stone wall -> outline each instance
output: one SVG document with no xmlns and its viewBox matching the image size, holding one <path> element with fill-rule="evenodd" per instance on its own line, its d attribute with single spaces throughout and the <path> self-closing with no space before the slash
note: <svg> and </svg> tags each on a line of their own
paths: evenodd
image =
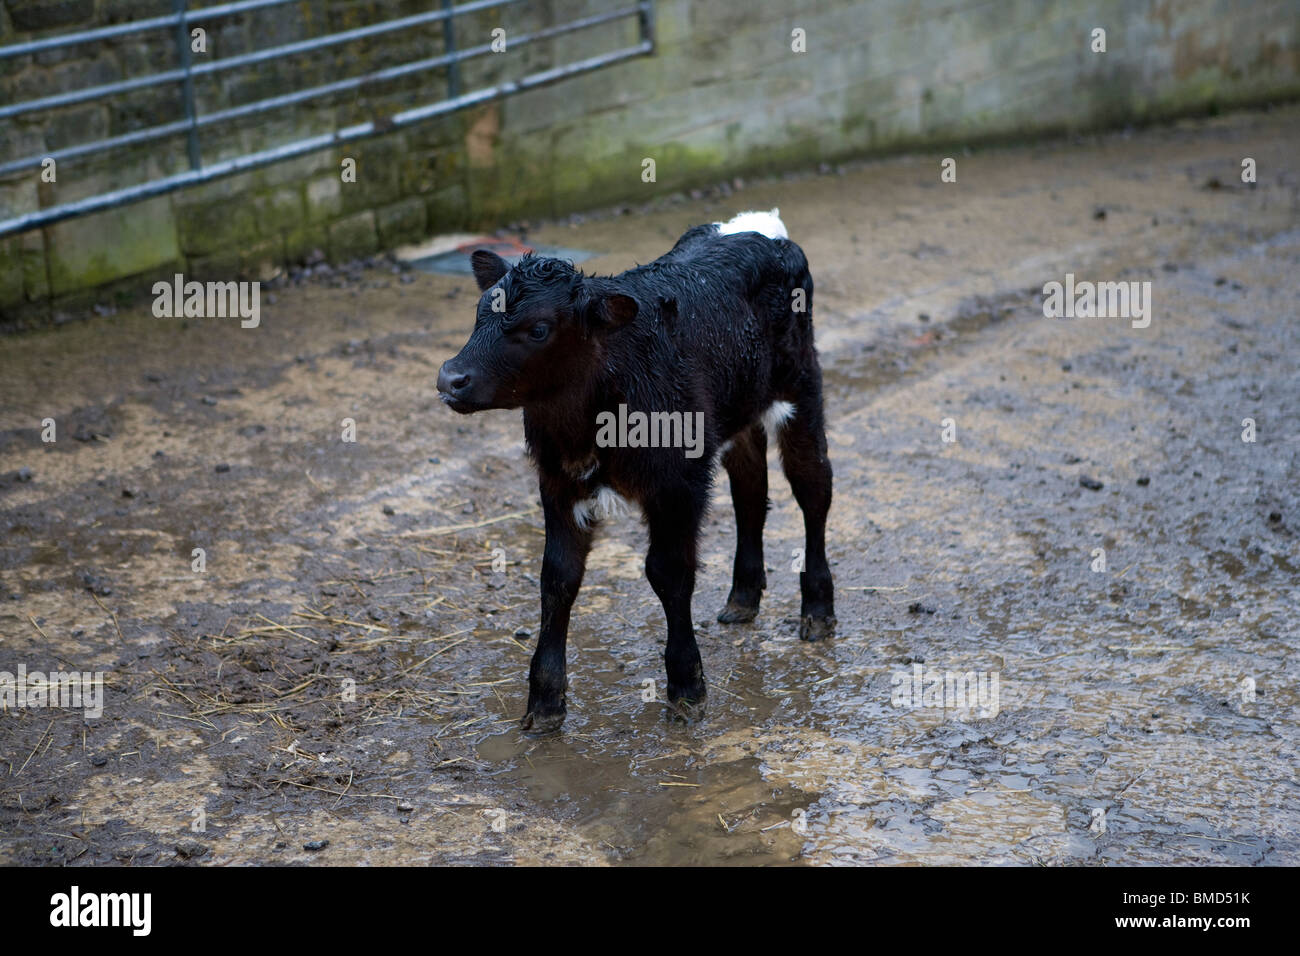
<svg viewBox="0 0 1300 956">
<path fill-rule="evenodd" d="M 0 241 L 0 319 L 9 325 L 80 313 L 96 302 L 140 293 L 158 276 L 257 277 L 319 250 L 338 261 L 440 232 L 491 227 L 516 218 L 547 217 L 720 180 L 883 151 L 1049 134 L 1293 98 L 1300 92 L 1300 3 L 1288 0 L 657 0 L 657 53 L 422 125 Z M 512 49 L 508 38 L 582 14 L 623 6 L 626 0 L 534 0 L 457 19 L 460 46 L 489 42 L 492 28 L 506 29 L 507 51 L 462 64 L 462 88 L 468 90 L 636 42 L 635 19 Z M 438 23 L 196 80 L 201 114 L 443 51 L 443 27 Z M 444 97 L 447 74 L 437 71 L 202 131 L 204 162 L 223 159 Z M 174 39 L 166 29 L 0 62 L 0 103 L 174 68 Z M 16 158 L 178 119 L 183 113 L 175 84 L 0 122 L 0 159 Z M 201 62 L 430 9 L 438 0 L 306 0 L 211 23 Z M 65 160 L 50 184 L 33 171 L 0 180 L 0 219 L 186 169 L 185 139 L 179 136 L 89 160 Z M 170 0 L 0 0 L 0 44 L 169 12 Z M 343 158 L 357 160 L 356 182 L 341 181 Z M 1106 30 L 1106 53 L 1092 52 L 1091 31 Z M 655 159 L 657 182 L 642 182 L 642 161 Z M 794 30 L 806 32 L 806 53 L 791 50 Z"/>
</svg>

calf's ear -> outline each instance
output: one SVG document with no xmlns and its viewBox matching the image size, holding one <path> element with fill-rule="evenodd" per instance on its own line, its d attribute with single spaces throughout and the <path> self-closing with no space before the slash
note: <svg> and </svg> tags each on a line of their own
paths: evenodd
<svg viewBox="0 0 1300 956">
<path fill-rule="evenodd" d="M 609 329 L 619 328 L 633 321 L 638 313 L 640 307 L 634 298 L 625 294 L 600 295 L 591 305 L 588 312 L 594 326 Z"/>
<path fill-rule="evenodd" d="M 471 258 L 472 270 L 481 291 L 485 290 L 494 285 L 509 269 L 509 264 L 500 256 L 488 250 L 480 249 L 473 252 Z"/>
</svg>

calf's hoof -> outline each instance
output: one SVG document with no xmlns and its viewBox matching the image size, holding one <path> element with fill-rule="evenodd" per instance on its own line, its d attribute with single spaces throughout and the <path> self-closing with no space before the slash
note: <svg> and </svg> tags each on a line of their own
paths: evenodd
<svg viewBox="0 0 1300 956">
<path fill-rule="evenodd" d="M 520 729 L 529 735 L 538 736 L 553 733 L 559 730 L 566 716 L 566 712 L 563 708 L 557 711 L 530 710 L 520 721 Z"/>
<path fill-rule="evenodd" d="M 748 604 L 732 597 L 727 603 L 723 610 L 718 614 L 717 620 L 723 624 L 748 623 L 755 619 L 759 611 L 759 605 L 758 601 Z"/>
<path fill-rule="evenodd" d="M 707 708 L 707 693 L 703 685 L 689 692 L 675 693 L 670 687 L 667 703 L 670 715 L 689 723 L 699 722 L 705 715 Z"/>
<path fill-rule="evenodd" d="M 837 621 L 834 616 L 822 617 L 802 616 L 800 626 L 800 640 L 814 642 L 829 639 L 834 636 Z"/>
</svg>

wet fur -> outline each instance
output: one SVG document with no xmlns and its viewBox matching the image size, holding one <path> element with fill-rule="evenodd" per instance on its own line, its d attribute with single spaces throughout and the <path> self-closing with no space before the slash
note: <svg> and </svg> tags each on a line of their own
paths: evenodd
<svg viewBox="0 0 1300 956">
<path fill-rule="evenodd" d="M 651 533 L 645 573 L 666 610 L 668 697 L 676 712 L 691 718 L 703 713 L 706 688 L 690 615 L 699 533 L 718 457 L 730 473 L 738 536 L 731 594 L 719 620 L 729 623 L 753 620 L 766 582 L 761 535 L 768 505 L 766 441 L 776 438 L 788 480 L 805 515 L 806 569 L 801 575 L 801 637 L 812 641 L 834 633 L 833 590 L 823 545 L 832 478 L 824 436 L 821 375 L 814 345 L 812 310 L 813 283 L 803 251 L 793 242 L 752 231 L 728 233 L 714 224 L 693 227 L 661 258 L 616 276 L 588 278 L 560 260 L 528 256 L 511 268 L 489 253 L 475 253 L 474 265 L 485 299 L 498 286 L 506 293 L 506 316 L 480 315 L 469 343 L 440 373 L 439 383 L 473 379 L 478 407 L 522 407 L 526 442 L 538 471 L 547 537 L 543 560 L 541 633 L 530 671 L 530 696 L 524 727 L 535 732 L 556 729 L 565 714 L 565 642 L 570 611 L 583 578 L 599 504 L 609 505 L 610 490 L 641 507 Z M 624 405 L 643 412 L 705 412 L 704 454 L 690 459 L 678 448 L 601 448 L 596 445 L 597 415 Z M 556 340 L 535 356 L 517 344 L 518 317 L 556 315 Z M 792 309 L 794 290 L 803 290 L 804 311 Z M 450 385 L 443 392 L 469 400 L 470 387 L 459 392 Z"/>
</svg>

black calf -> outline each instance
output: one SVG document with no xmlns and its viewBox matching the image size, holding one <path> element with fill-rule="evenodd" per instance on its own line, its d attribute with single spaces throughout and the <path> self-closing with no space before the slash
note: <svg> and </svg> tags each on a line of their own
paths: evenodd
<svg viewBox="0 0 1300 956">
<path fill-rule="evenodd" d="M 813 284 L 805 257 L 773 210 L 690 229 L 664 257 L 615 277 L 587 277 L 560 260 L 528 256 L 512 267 L 490 251 L 475 251 L 472 261 L 481 294 L 473 332 L 464 348 L 439 371 L 441 399 L 459 413 L 522 406 L 526 441 L 538 470 L 546 533 L 541 582 L 541 629 L 531 668 L 525 729 L 540 733 L 558 728 L 565 715 L 565 650 L 570 612 L 583 578 L 594 524 L 619 497 L 639 503 L 650 530 L 645 574 L 664 607 L 667 623 L 668 700 L 686 717 L 702 715 L 707 692 L 691 617 L 698 537 L 718 453 L 729 474 L 738 526 L 732 589 L 718 620 L 730 624 L 755 618 L 766 581 L 761 544 L 767 501 L 766 443 L 775 434 L 785 473 L 804 516 L 806 540 L 800 634 L 805 641 L 830 637 L 834 632 L 833 585 L 825 553 L 825 525 L 833 478 L 824 435 L 820 369 L 814 347 L 811 314 Z"/>
</svg>

